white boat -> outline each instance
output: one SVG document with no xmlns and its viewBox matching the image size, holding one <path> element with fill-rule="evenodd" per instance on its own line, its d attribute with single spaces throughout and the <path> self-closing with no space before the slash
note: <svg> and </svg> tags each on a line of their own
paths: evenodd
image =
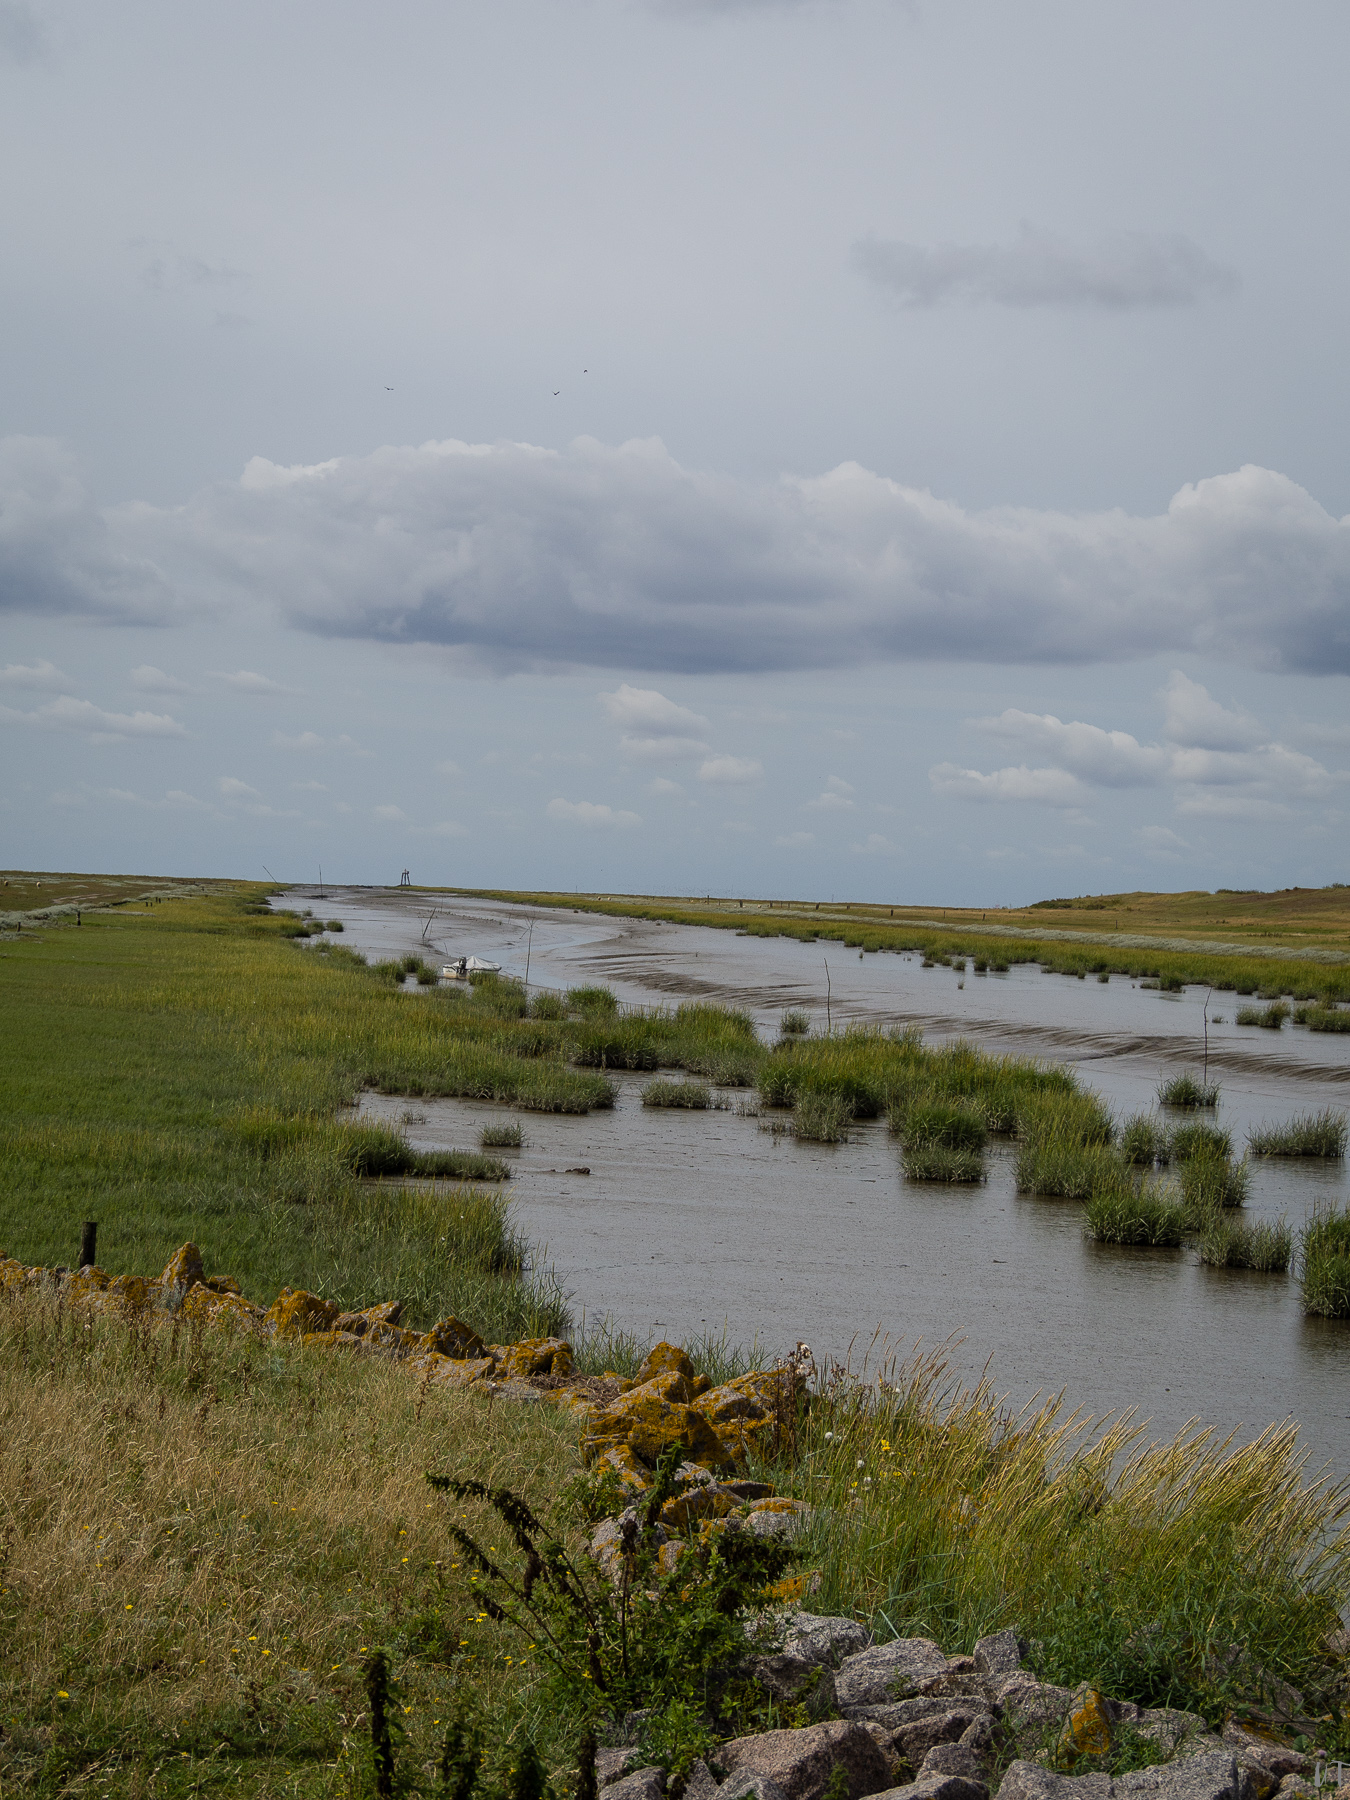
<svg viewBox="0 0 1350 1800">
<path fill-rule="evenodd" d="M 455 980 L 466 980 L 475 973 L 499 973 L 501 965 L 476 956 L 460 958 L 443 966 L 441 972 L 442 979 Z"/>
</svg>

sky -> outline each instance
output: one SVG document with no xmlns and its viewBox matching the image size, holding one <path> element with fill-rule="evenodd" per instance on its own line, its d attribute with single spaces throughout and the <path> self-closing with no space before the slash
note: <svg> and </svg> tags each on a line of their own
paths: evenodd
<svg viewBox="0 0 1350 1800">
<path fill-rule="evenodd" d="M 379 882 L 763 895 L 983 906 L 1137 888 L 1281 887 L 1350 879 L 1350 183 L 1350 12 L 1333 0 L 1294 5 L 895 0 L 416 0 L 187 7 L 164 0 L 0 0 L 0 863 L 7 867 Z"/>
</svg>

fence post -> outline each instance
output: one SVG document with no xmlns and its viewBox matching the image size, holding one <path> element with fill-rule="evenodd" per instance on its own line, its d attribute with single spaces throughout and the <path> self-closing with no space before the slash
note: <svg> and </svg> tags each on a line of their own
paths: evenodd
<svg viewBox="0 0 1350 1800">
<path fill-rule="evenodd" d="M 77 1267 L 82 1268 L 94 1265 L 96 1261 L 96 1253 L 97 1223 L 93 1221 L 84 1221 L 81 1226 L 79 1261 Z"/>
</svg>

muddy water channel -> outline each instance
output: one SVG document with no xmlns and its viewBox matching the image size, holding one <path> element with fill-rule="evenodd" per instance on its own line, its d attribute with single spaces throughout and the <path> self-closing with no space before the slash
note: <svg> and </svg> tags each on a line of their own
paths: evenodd
<svg viewBox="0 0 1350 1800">
<path fill-rule="evenodd" d="M 954 1189 L 907 1182 L 885 1121 L 857 1124 L 843 1146 L 799 1144 L 735 1109 L 753 1095 L 724 1092 L 725 1111 L 644 1111 L 640 1077 L 620 1076 L 616 1108 L 578 1118 L 521 1114 L 526 1140 L 512 1189 L 516 1217 L 589 1322 L 677 1339 L 711 1329 L 776 1350 L 803 1338 L 821 1355 L 878 1363 L 877 1332 L 893 1353 L 949 1342 L 953 1368 L 970 1379 L 987 1369 L 1011 1405 L 1057 1390 L 1095 1414 L 1136 1406 L 1159 1437 L 1193 1419 L 1248 1435 L 1292 1414 L 1313 1460 L 1350 1474 L 1350 1323 L 1305 1318 L 1296 1278 L 1205 1268 L 1194 1253 L 1102 1247 L 1085 1238 L 1079 1206 L 1015 1193 L 1012 1148 L 993 1140 L 984 1186 Z M 919 1024 L 931 1043 L 964 1035 L 983 1048 L 1062 1062 L 1121 1116 L 1150 1107 L 1159 1079 L 1202 1063 L 1204 989 L 1170 997 L 1122 979 L 1077 981 L 1024 965 L 1000 976 L 922 967 L 918 958 L 694 928 L 376 890 L 331 890 L 316 910 L 345 920 L 347 945 L 380 956 L 417 949 L 432 960 L 476 953 L 523 977 L 528 943 L 530 988 L 605 981 L 624 1002 L 648 1005 L 700 998 L 747 1009 L 771 1042 L 784 1007 L 804 1007 L 821 1030 L 829 1023 Z M 1209 996 L 1209 1075 L 1223 1086 L 1217 1117 L 1240 1155 L 1249 1128 L 1327 1106 L 1350 1107 L 1350 1038 L 1234 1026 L 1234 995 Z M 1316 1203 L 1350 1200 L 1344 1164 L 1254 1162 L 1247 1217 L 1287 1217 L 1296 1230 Z M 508 1110 L 488 1104 L 364 1096 L 363 1111 L 399 1121 L 419 1148 L 476 1147 L 480 1127 Z M 315 904 L 298 890 L 285 903 Z"/>
</svg>

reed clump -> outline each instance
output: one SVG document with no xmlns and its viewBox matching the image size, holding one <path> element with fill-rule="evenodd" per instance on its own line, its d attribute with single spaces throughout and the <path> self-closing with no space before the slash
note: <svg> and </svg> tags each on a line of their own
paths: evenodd
<svg viewBox="0 0 1350 1800">
<path fill-rule="evenodd" d="M 1119 1138 L 1119 1149 L 1122 1159 L 1131 1166 L 1165 1166 L 1171 1161 L 1171 1131 L 1165 1122 L 1150 1114 L 1136 1114 L 1125 1120 L 1120 1129 Z"/>
<path fill-rule="evenodd" d="M 905 1176 L 911 1181 L 960 1185 L 978 1184 L 986 1178 L 984 1159 L 980 1150 L 930 1141 L 920 1141 L 902 1148 L 902 1165 Z"/>
<path fill-rule="evenodd" d="M 1171 1159 L 1177 1163 L 1184 1163 L 1195 1157 L 1226 1159 L 1231 1155 L 1231 1138 L 1228 1132 L 1207 1123 L 1196 1121 L 1175 1127 L 1171 1132 L 1169 1146 Z"/>
<path fill-rule="evenodd" d="M 1263 1273 L 1286 1273 L 1290 1265 L 1293 1242 L 1292 1231 L 1285 1220 L 1248 1222 L 1227 1218 L 1215 1213 L 1206 1220 L 1200 1235 L 1198 1247 L 1201 1261 L 1215 1267 L 1243 1268 Z"/>
<path fill-rule="evenodd" d="M 480 1132 L 480 1147 L 485 1150 L 490 1149 L 504 1149 L 520 1151 L 524 1144 L 523 1129 L 517 1121 L 484 1125 Z"/>
<path fill-rule="evenodd" d="M 1236 1208 L 1245 1204 L 1249 1194 L 1250 1170 L 1246 1158 L 1234 1164 L 1229 1157 L 1205 1154 L 1192 1156 L 1182 1164 L 1180 1171 L 1181 1192 L 1189 1214 L 1195 1221 L 1203 1221 L 1216 1210 Z"/>
<path fill-rule="evenodd" d="M 810 1032 L 810 1016 L 804 1009 L 786 1009 L 782 1014 L 780 1020 L 780 1034 L 785 1037 L 804 1036 Z"/>
<path fill-rule="evenodd" d="M 1305 1024 L 1310 1031 L 1325 1033 L 1350 1033 L 1350 1010 L 1324 1006 L 1311 1006 L 1301 1009 L 1303 1016 L 1298 1022 Z"/>
<path fill-rule="evenodd" d="M 1237 1008 L 1234 1022 L 1240 1026 L 1254 1026 L 1278 1031 L 1290 1016 L 1290 1007 L 1279 999 L 1263 1008 L 1247 1006 Z"/>
<path fill-rule="evenodd" d="M 657 1079 L 643 1086 L 641 1098 L 644 1107 L 659 1108 L 705 1110 L 712 1104 L 710 1090 L 706 1085 L 697 1082 Z"/>
<path fill-rule="evenodd" d="M 1159 1104 L 1178 1109 L 1214 1109 L 1218 1104 L 1220 1089 L 1219 1084 L 1205 1082 L 1189 1072 L 1184 1072 L 1161 1083 L 1156 1091 Z"/>
<path fill-rule="evenodd" d="M 1069 1686 L 1090 1679 L 1121 1700 L 1186 1707 L 1219 1724 L 1236 1696 L 1220 1692 L 1219 1659 L 1240 1644 L 1257 1668 L 1328 1700 L 1337 1673 L 1324 1648 L 1350 1590 L 1350 1495 L 1345 1484 L 1312 1473 L 1292 1421 L 1243 1446 L 1214 1432 L 1187 1429 L 1171 1441 L 1150 1445 L 1132 1414 L 1097 1424 L 1059 1400 L 1010 1413 L 991 1384 L 961 1386 L 940 1352 L 893 1370 L 832 1371 L 801 1428 L 799 1489 L 818 1509 L 802 1545 L 807 1565 L 820 1568 L 819 1611 L 885 1621 L 885 1631 L 960 1647 L 1009 1624 L 1038 1642 L 1041 1675 Z"/>
<path fill-rule="evenodd" d="M 1347 1119 L 1345 1113 L 1331 1107 L 1315 1113 L 1298 1115 L 1281 1125 L 1266 1125 L 1249 1134 L 1248 1147 L 1250 1155 L 1266 1157 L 1314 1157 L 1337 1161 L 1345 1157 L 1347 1142 Z"/>
<path fill-rule="evenodd" d="M 1323 1208 L 1316 1211 L 1301 1233 L 1299 1252 L 1300 1275 L 1304 1311 L 1309 1314 L 1335 1318 L 1350 1318 L 1350 1209 Z"/>
<path fill-rule="evenodd" d="M 1104 1186 L 1087 1199 L 1084 1215 L 1087 1231 L 1097 1242 L 1148 1248 L 1178 1248 L 1191 1223 L 1190 1207 L 1173 1199 L 1170 1193 L 1150 1186 L 1125 1183 L 1112 1188 Z"/>
<path fill-rule="evenodd" d="M 801 1095 L 794 1106 L 792 1123 L 793 1135 L 801 1140 L 835 1145 L 845 1140 L 848 1126 L 855 1116 L 846 1099 L 840 1095 L 818 1090 L 811 1090 Z"/>
</svg>

